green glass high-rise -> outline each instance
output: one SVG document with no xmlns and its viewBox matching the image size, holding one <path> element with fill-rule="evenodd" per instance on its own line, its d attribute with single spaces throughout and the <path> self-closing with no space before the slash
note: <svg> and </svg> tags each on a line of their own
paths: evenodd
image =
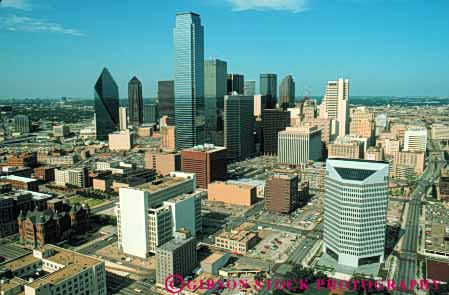
<svg viewBox="0 0 449 295">
<path fill-rule="evenodd" d="M 217 144 L 217 131 L 223 131 L 223 120 L 224 96 L 226 93 L 226 84 L 227 62 L 216 59 L 205 60 L 204 76 L 205 80 L 204 88 L 205 94 L 205 112 L 206 124 L 205 141 L 208 143 L 212 143 Z"/>
<path fill-rule="evenodd" d="M 96 136 L 98 140 L 107 140 L 110 133 L 112 133 L 118 129 L 119 121 L 119 92 L 118 87 L 112 76 L 107 68 L 104 68 L 99 77 L 94 87 L 95 97 L 95 114 Z"/>
<path fill-rule="evenodd" d="M 200 16 L 194 13 L 189 12 L 176 14 L 176 24 L 174 30 L 174 61 L 175 99 L 176 149 L 179 150 L 193 147 L 204 143 L 205 138 L 204 95 L 204 34 Z"/>
<path fill-rule="evenodd" d="M 260 74 L 260 84 L 259 86 L 260 90 L 260 94 L 268 96 L 267 107 L 270 108 L 274 108 L 276 107 L 277 99 L 277 74 L 267 73 L 265 74 Z"/>
</svg>

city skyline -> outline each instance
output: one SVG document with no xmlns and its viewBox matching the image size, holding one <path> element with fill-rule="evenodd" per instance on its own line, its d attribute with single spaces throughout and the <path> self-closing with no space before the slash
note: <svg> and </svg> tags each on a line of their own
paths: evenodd
<svg viewBox="0 0 449 295">
<path fill-rule="evenodd" d="M 276 73 L 280 78 L 291 73 L 297 83 L 296 94 L 301 97 L 308 88 L 312 95 L 322 95 L 326 81 L 345 76 L 353 81 L 352 95 L 435 96 L 448 96 L 449 92 L 447 80 L 449 76 L 447 52 L 449 41 L 437 38 L 447 32 L 447 1 L 433 1 L 426 6 L 417 1 L 407 1 L 407 10 L 403 10 L 403 1 L 368 3 L 364 1 L 332 1 L 324 5 L 318 1 L 307 1 L 305 6 L 275 6 L 284 1 L 249 1 L 246 6 L 231 6 L 242 1 L 218 1 L 195 3 L 191 1 L 156 3 L 140 3 L 142 9 L 133 10 L 139 20 L 128 21 L 117 27 L 109 19 L 119 19 L 121 11 L 128 11 L 135 7 L 110 3 L 103 9 L 104 15 L 89 24 L 86 20 L 102 3 L 92 3 L 76 12 L 70 4 L 50 1 L 40 5 L 35 1 L 4 0 L 0 5 L 0 42 L 4 48 L 0 66 L 9 73 L 0 83 L 0 98 L 57 97 L 91 98 L 90 85 L 97 72 L 105 66 L 113 72 L 122 91 L 120 98 L 126 98 L 124 91 L 130 78 L 135 75 L 141 78 L 144 89 L 143 97 L 156 97 L 158 80 L 173 80 L 173 48 L 171 32 L 176 12 L 193 11 L 201 15 L 205 29 L 205 58 L 215 57 L 228 62 L 229 72 L 242 73 L 246 79 L 257 81 L 260 73 Z M 349 25 L 353 17 L 361 24 L 355 28 Z M 269 36 L 271 42 L 262 41 L 262 32 Z M 246 34 L 238 34 L 238 27 L 245 27 Z M 148 16 L 140 20 L 145 12 Z M 226 22 L 235 24 L 231 28 Z M 316 64 L 327 64 L 317 68 Z M 300 1 L 286 1 L 291 4 Z M 22 87 L 24 80 L 28 87 Z M 234 47 L 239 43 L 239 51 Z M 258 49 L 257 42 L 263 45 Z"/>
</svg>

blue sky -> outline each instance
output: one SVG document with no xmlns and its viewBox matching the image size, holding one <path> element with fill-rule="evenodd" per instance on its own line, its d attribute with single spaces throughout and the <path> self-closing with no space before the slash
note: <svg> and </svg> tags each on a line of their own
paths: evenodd
<svg viewBox="0 0 449 295">
<path fill-rule="evenodd" d="M 228 73 L 245 73 L 245 79 L 257 80 L 261 71 L 278 73 L 278 81 L 284 74 L 293 74 L 297 84 L 297 95 L 302 95 L 305 88 L 310 88 L 313 95 L 322 95 L 327 80 L 345 77 L 351 79 L 351 95 L 394 95 L 403 96 L 426 95 L 449 96 L 449 1 L 445 0 L 212 0 L 134 0 L 130 1 L 106 0 L 79 1 L 57 0 L 1 0 L 0 5 L 0 98 L 49 97 L 93 97 L 93 85 L 102 68 L 107 66 L 120 86 L 120 97 L 127 97 L 127 81 L 136 74 L 143 83 L 144 97 L 154 97 L 157 89 L 157 80 L 172 79 L 173 69 L 172 31 L 176 12 L 193 11 L 200 14 L 205 28 L 205 57 L 215 57 L 228 62 Z"/>
</svg>

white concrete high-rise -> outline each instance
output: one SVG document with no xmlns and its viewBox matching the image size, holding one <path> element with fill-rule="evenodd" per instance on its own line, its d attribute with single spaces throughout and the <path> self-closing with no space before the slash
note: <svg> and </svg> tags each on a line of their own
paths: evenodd
<svg viewBox="0 0 449 295">
<path fill-rule="evenodd" d="M 149 209 L 164 205 L 165 201 L 185 193 L 191 193 L 195 191 L 196 187 L 196 178 L 194 173 L 172 172 L 168 177 L 149 183 L 145 183 L 139 186 L 132 188 L 120 188 L 119 193 L 119 201 L 116 206 L 118 239 L 118 245 L 126 254 L 142 258 L 148 257 L 149 253 L 154 252 L 155 246 L 154 234 L 151 233 L 150 226 L 152 223 L 160 230 L 157 234 L 161 243 L 165 242 L 167 238 L 161 238 L 163 227 L 173 228 L 173 222 L 162 222 L 162 219 L 167 218 L 166 212 L 155 212 Z"/>
<path fill-rule="evenodd" d="M 321 131 L 315 126 L 311 127 L 287 127 L 286 130 L 279 132 L 278 137 L 278 163 L 297 166 L 305 164 L 310 161 L 316 161 L 321 159 L 322 154 Z"/>
<path fill-rule="evenodd" d="M 128 111 L 126 107 L 119 107 L 119 122 L 120 130 L 126 130 L 128 127 L 127 119 L 128 113 Z"/>
<path fill-rule="evenodd" d="M 341 78 L 336 81 L 328 81 L 326 88 L 325 94 L 322 102 L 320 106 L 320 117 L 330 119 L 332 120 L 332 129 L 331 133 L 334 139 L 337 136 L 343 136 L 349 133 L 349 80 Z"/>
<path fill-rule="evenodd" d="M 427 129 L 424 127 L 411 127 L 406 129 L 405 133 L 404 146 L 404 151 L 419 152 L 425 152 L 427 147 Z"/>
<path fill-rule="evenodd" d="M 382 263 L 384 256 L 386 221 L 388 198 L 388 183 L 389 165 L 384 162 L 342 159 L 328 159 L 326 165 L 324 216 L 324 237 L 323 251 L 338 261 L 338 264 L 355 268 L 367 264 Z"/>
</svg>

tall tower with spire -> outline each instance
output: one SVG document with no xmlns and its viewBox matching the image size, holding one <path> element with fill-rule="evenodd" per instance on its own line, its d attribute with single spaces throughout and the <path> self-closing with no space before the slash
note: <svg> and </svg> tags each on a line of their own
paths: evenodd
<svg viewBox="0 0 449 295">
<path fill-rule="evenodd" d="M 141 83 L 135 75 L 128 83 L 128 102 L 129 106 L 128 110 L 129 114 L 129 121 L 130 125 L 137 126 L 143 123 L 143 104 L 142 87 Z"/>
</svg>

